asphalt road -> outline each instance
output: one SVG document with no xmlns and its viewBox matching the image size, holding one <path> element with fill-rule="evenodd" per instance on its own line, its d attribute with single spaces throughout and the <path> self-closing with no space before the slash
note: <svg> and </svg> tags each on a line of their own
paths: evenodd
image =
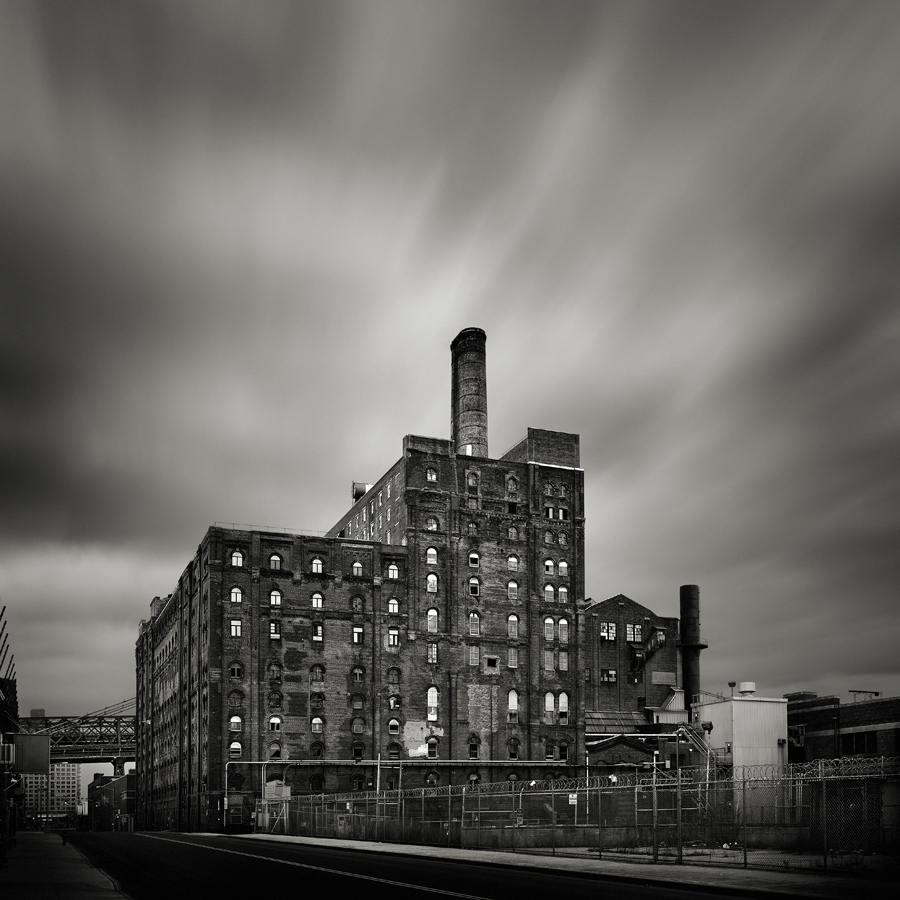
<svg viewBox="0 0 900 900">
<path fill-rule="evenodd" d="M 544 874 L 531 870 L 442 860 L 437 847 L 433 858 L 394 856 L 323 847 L 215 836 L 165 833 L 70 833 L 69 840 L 94 864 L 118 882 L 122 890 L 136 900 L 169 900 L 244 897 L 295 897 L 303 895 L 330 900 L 338 900 L 348 893 L 364 891 L 368 897 L 396 900 L 427 896 L 506 900 L 531 897 L 552 900 L 563 891 L 567 900 L 626 900 L 650 897 L 677 900 L 723 896 L 709 891 L 669 890 L 636 882 L 620 883 L 576 875 Z"/>
</svg>

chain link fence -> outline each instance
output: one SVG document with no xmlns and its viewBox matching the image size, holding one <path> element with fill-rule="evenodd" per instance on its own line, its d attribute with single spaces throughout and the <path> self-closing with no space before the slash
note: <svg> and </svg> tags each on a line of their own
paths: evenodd
<svg viewBox="0 0 900 900">
<path fill-rule="evenodd" d="M 900 759 L 854 758 L 787 767 L 712 771 L 693 769 L 572 780 L 519 782 L 335 794 L 314 794 L 257 802 L 256 823 L 257 831 L 318 837 L 404 842 L 442 846 L 662 862 L 762 868 L 803 868 L 853 870 L 891 869 L 900 872 Z"/>
</svg>

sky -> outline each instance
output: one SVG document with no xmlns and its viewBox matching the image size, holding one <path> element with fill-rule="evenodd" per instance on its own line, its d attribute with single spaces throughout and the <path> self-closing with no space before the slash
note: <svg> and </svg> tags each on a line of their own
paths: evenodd
<svg viewBox="0 0 900 900">
<path fill-rule="evenodd" d="M 325 532 L 349 506 L 351 481 L 373 481 L 400 457 L 404 434 L 450 436 L 450 341 L 465 326 L 487 331 L 490 455 L 499 457 L 533 427 L 580 433 L 585 476 L 587 595 L 595 600 L 623 593 L 661 615 L 677 616 L 680 584 L 700 586 L 703 689 L 727 693 L 727 681 L 755 681 L 762 697 L 806 689 L 850 699 L 851 689 L 900 695 L 900 114 L 900 6 L 895 2 L 394 2 L 0 2 L 0 606 L 6 605 L 21 713 L 83 714 L 134 696 L 134 643 L 153 596 L 169 594 L 209 526 L 217 521 Z"/>
</svg>

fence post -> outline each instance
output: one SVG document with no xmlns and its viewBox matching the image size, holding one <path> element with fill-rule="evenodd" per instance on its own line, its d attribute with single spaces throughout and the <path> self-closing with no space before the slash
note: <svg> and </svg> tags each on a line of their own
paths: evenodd
<svg viewBox="0 0 900 900">
<path fill-rule="evenodd" d="M 448 817 L 447 824 L 448 848 L 451 844 L 451 837 L 450 830 L 451 832 L 452 809 L 452 795 L 451 786 L 448 782 Z"/>
<path fill-rule="evenodd" d="M 476 831 L 476 843 L 477 849 L 480 849 L 481 819 L 481 794 L 480 785 L 476 786 L 477 796 L 477 808 Z"/>
<path fill-rule="evenodd" d="M 742 823 L 743 867 L 747 869 L 747 818 L 748 814 L 747 805 L 747 777 L 745 771 L 742 777 Z"/>
<path fill-rule="evenodd" d="M 657 773 L 657 757 L 654 753 L 653 762 L 652 793 L 652 818 L 653 862 L 658 863 L 658 837 L 657 833 L 658 819 Z"/>
<path fill-rule="evenodd" d="M 598 855 L 598 859 L 602 859 L 602 780 L 598 778 Z"/>
<path fill-rule="evenodd" d="M 420 834 L 420 843 L 424 844 L 425 828 L 424 829 L 425 821 L 425 787 L 422 788 L 421 803 L 421 811 Z"/>
<path fill-rule="evenodd" d="M 821 812 L 822 834 L 823 869 L 827 871 L 828 865 L 828 857 L 827 818 L 827 790 L 824 769 L 824 761 L 819 760 L 819 768 L 821 787 Z"/>
<path fill-rule="evenodd" d="M 555 782 L 551 782 L 551 815 L 552 837 L 552 855 L 556 856 L 556 821 L 555 798 L 556 794 L 555 789 Z"/>
<path fill-rule="evenodd" d="M 677 770 L 676 795 L 677 853 L 677 864 L 683 864 L 683 842 L 682 819 L 682 771 L 680 767 Z"/>
<path fill-rule="evenodd" d="M 464 784 L 462 788 L 461 801 L 460 832 L 460 847 L 463 848 L 464 846 L 465 812 L 465 803 L 466 787 Z"/>
</svg>

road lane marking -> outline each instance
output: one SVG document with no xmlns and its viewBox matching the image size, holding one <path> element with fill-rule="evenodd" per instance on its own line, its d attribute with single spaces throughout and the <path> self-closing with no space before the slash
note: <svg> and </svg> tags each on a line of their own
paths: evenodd
<svg viewBox="0 0 900 900">
<path fill-rule="evenodd" d="M 297 862 L 270 857 L 189 841 L 162 837 L 145 833 L 136 833 L 142 837 L 184 845 L 188 845 L 251 858 L 284 864 L 311 870 L 365 880 L 453 897 L 464 898 L 468 900 L 490 900 L 488 898 L 403 882 Z"/>
</svg>

